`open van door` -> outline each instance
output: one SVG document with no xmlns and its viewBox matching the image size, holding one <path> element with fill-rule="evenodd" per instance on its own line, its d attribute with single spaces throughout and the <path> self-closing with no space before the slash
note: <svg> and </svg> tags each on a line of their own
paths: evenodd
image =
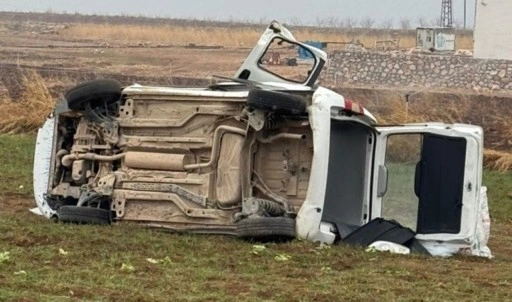
<svg viewBox="0 0 512 302">
<path fill-rule="evenodd" d="M 482 173 L 483 132 L 480 127 L 470 125 L 454 124 L 429 123 L 427 124 L 412 124 L 388 127 L 377 127 L 378 134 L 376 140 L 371 211 L 372 219 L 378 217 L 395 220 L 416 232 L 416 238 L 425 241 L 448 242 L 465 246 L 474 244 L 480 197 Z"/>
<path fill-rule="evenodd" d="M 296 89 L 298 84 L 313 87 L 317 80 L 323 67 L 327 60 L 327 55 L 324 51 L 309 45 L 297 41 L 289 30 L 276 21 L 273 21 L 260 38 L 256 45 L 242 65 L 233 77 L 237 79 L 264 83 L 268 82 L 287 85 L 292 84 Z M 309 59 L 298 59 L 299 53 L 303 54 Z"/>
</svg>

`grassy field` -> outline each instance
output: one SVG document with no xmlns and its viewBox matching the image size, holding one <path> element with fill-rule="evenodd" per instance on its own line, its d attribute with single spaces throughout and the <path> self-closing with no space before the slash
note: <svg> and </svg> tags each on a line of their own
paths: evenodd
<svg viewBox="0 0 512 302">
<path fill-rule="evenodd" d="M 459 256 L 451 259 L 427 258 L 416 256 L 400 256 L 381 253 L 371 253 L 340 246 L 326 247 L 307 242 L 297 241 L 285 244 L 266 244 L 265 248 L 229 237 L 170 234 L 129 225 L 119 225 L 104 227 L 56 224 L 27 212 L 34 205 L 31 189 L 34 136 L 4 136 L 0 137 L 0 244 L 0 301 L 7 301 L 363 301 L 442 301 L 453 300 L 506 301 L 512 299 L 512 243 L 509 238 L 512 221 L 512 173 L 485 172 L 485 182 L 489 187 L 489 198 L 493 222 L 490 246 L 496 257 L 490 260 Z"/>
</svg>

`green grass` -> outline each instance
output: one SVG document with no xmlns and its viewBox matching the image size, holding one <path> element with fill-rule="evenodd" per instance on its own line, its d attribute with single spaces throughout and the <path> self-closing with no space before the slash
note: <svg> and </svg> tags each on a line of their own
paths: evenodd
<svg viewBox="0 0 512 302">
<path fill-rule="evenodd" d="M 6 193 L 13 194 L 30 195 L 33 193 L 32 182 L 32 170 L 35 142 L 35 136 L 31 135 L 18 135 L 14 136 L 6 135 L 0 135 L 0 194 L 4 194 Z"/>
<path fill-rule="evenodd" d="M 305 241 L 279 245 L 269 244 L 263 253 L 253 254 L 253 245 L 228 237 L 181 235 L 164 233 L 127 225 L 108 227 L 80 226 L 55 224 L 24 212 L 8 218 L 3 211 L 0 226 L 0 251 L 9 251 L 10 259 L 0 265 L 0 301 L 24 298 L 30 301 L 64 301 L 66 297 L 85 300 L 152 301 L 234 301 L 274 300 L 285 301 L 382 300 L 386 301 L 411 300 L 421 297 L 428 301 L 472 299 L 475 294 L 481 301 L 498 300 L 504 301 L 510 298 L 512 260 L 510 256 L 498 254 L 494 261 L 464 257 L 449 259 L 430 259 L 414 256 L 404 256 L 370 253 L 338 246 L 326 249 Z M 166 259 L 171 260 L 157 264 L 150 263 L 146 259 Z M 288 261 L 276 261 L 278 255 L 292 256 Z M 133 271 L 120 269 L 123 264 L 133 266 Z M 512 251 L 509 243 L 506 250 Z M 60 254 L 60 249 L 68 254 Z"/>
<path fill-rule="evenodd" d="M 382 217 L 388 219 L 394 219 L 403 225 L 415 231 L 416 229 L 416 224 L 419 200 L 414 191 L 415 164 L 394 164 L 387 162 L 386 165 L 388 170 L 387 189 L 386 193 L 383 197 L 382 202 Z"/>
<path fill-rule="evenodd" d="M 266 249 L 258 252 L 252 244 L 229 237 L 171 234 L 125 224 L 103 227 L 56 224 L 27 212 L 33 205 L 30 189 L 33 146 L 33 136 L 1 136 L 0 155 L 2 184 L 0 198 L 0 301 L 363 301 L 460 301 L 464 300 L 505 301 L 512 299 L 512 243 L 509 236 L 512 225 L 511 193 L 512 189 L 512 173 L 485 172 L 485 181 L 489 188 L 490 207 L 494 220 L 490 244 L 496 258 L 492 260 L 458 256 L 448 259 L 393 255 L 382 253 L 370 253 L 342 246 L 324 247 L 310 242 L 296 241 L 285 244 L 267 244 Z M 9 252 L 9 259 L 2 258 L 2 252 Z M 157 264 L 149 262 L 147 258 L 159 260 Z M 123 264 L 134 269 L 122 269 Z M 24 190 L 18 189 L 19 185 L 25 186 Z"/>
<path fill-rule="evenodd" d="M 496 220 L 512 222 L 512 172 L 504 172 L 486 171 L 483 176 L 483 184 L 488 187 L 488 193 L 489 205 L 492 218 Z"/>
</svg>

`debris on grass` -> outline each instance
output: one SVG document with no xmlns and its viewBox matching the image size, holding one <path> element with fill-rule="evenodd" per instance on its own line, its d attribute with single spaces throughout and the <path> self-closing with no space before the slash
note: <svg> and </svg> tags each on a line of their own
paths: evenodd
<svg viewBox="0 0 512 302">
<path fill-rule="evenodd" d="M 135 269 L 133 265 L 129 264 L 122 263 L 122 265 L 120 269 L 123 271 L 131 272 L 135 271 Z"/>
<path fill-rule="evenodd" d="M 68 252 L 61 248 L 59 248 L 59 254 L 63 255 L 67 255 L 68 253 Z"/>
<path fill-rule="evenodd" d="M 10 258 L 10 253 L 6 251 L 1 253 L 0 254 L 0 263 L 2 263 L 7 262 Z"/>
<path fill-rule="evenodd" d="M 331 246 L 325 243 L 319 243 L 321 244 L 314 249 L 320 250 L 327 249 L 331 249 Z"/>
<path fill-rule="evenodd" d="M 377 250 L 375 247 L 371 246 L 370 246 L 366 248 L 365 251 L 366 252 L 370 253 L 374 253 L 378 251 Z"/>
<path fill-rule="evenodd" d="M 274 260 L 277 261 L 287 261 L 291 259 L 292 257 L 289 255 L 282 253 L 274 253 L 276 252 L 269 253 L 266 246 L 264 245 L 254 245 L 253 244 L 251 253 L 255 255 L 269 254 L 270 256 L 274 255 Z"/>
<path fill-rule="evenodd" d="M 166 257 L 160 260 L 160 264 L 161 263 L 165 265 L 169 265 L 173 264 L 172 260 L 167 256 Z"/>
<path fill-rule="evenodd" d="M 289 261 L 292 257 L 289 255 L 283 253 L 281 254 L 277 254 L 274 258 L 274 260 L 281 262 L 284 261 Z"/>
<path fill-rule="evenodd" d="M 309 250 L 309 251 L 317 255 L 318 255 L 322 254 L 317 250 L 312 248 L 310 249 Z"/>
<path fill-rule="evenodd" d="M 262 253 L 266 251 L 266 246 L 262 245 L 253 245 L 252 248 L 252 254 L 259 255 Z"/>
<path fill-rule="evenodd" d="M 27 272 L 25 270 L 22 270 L 14 272 L 14 275 L 27 275 Z"/>
<path fill-rule="evenodd" d="M 173 261 L 169 258 L 171 257 L 166 256 L 165 258 L 159 259 L 150 258 L 146 258 L 146 261 L 153 264 L 162 264 L 167 266 L 173 264 Z"/>
<path fill-rule="evenodd" d="M 151 258 L 146 258 L 146 261 L 153 264 L 158 264 L 159 262 L 159 260 Z"/>
</svg>

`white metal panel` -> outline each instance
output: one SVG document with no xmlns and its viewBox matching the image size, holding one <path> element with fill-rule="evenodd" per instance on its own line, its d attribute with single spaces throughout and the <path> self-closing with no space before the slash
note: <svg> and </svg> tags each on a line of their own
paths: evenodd
<svg viewBox="0 0 512 302">
<path fill-rule="evenodd" d="M 386 142 L 388 137 L 393 134 L 420 133 L 429 133 L 454 137 L 461 137 L 465 138 L 467 142 L 466 157 L 466 163 L 464 179 L 464 184 L 472 183 L 474 187 L 471 191 L 464 190 L 463 195 L 463 204 L 461 224 L 461 231 L 457 234 L 418 234 L 416 237 L 421 240 L 446 241 L 458 242 L 468 245 L 474 244 L 479 203 L 480 188 L 482 181 L 483 132 L 482 128 L 477 126 L 461 124 L 425 123 L 426 124 L 418 123 L 392 127 L 378 127 L 379 135 L 377 138 L 377 144 L 374 163 L 376 167 L 385 164 L 386 152 Z M 377 195 L 377 190 L 374 189 L 372 203 L 372 217 L 381 217 L 382 203 L 382 197 Z M 374 173 L 374 184 L 378 184 L 378 173 Z"/>
<path fill-rule="evenodd" d="M 313 162 L 310 173 L 310 180 L 308 186 L 307 195 L 304 202 L 297 215 L 296 222 L 296 230 L 298 238 L 307 239 L 316 242 L 333 243 L 335 239 L 335 234 L 329 230 L 329 226 L 321 221 L 327 185 L 327 174 L 329 163 L 330 137 L 331 119 L 336 111 L 347 108 L 346 101 L 343 96 L 325 88 L 320 87 L 314 92 L 312 105 L 308 107 L 309 120 L 313 135 L 313 145 L 314 149 Z M 368 123 L 375 124 L 375 118 L 364 108 L 364 115 L 354 115 L 350 117 L 343 117 L 344 120 L 348 120 L 365 124 Z M 368 169 L 369 173 L 368 178 L 370 177 L 371 169 Z"/>
<path fill-rule="evenodd" d="M 50 169 L 52 152 L 54 129 L 56 122 L 55 116 L 47 119 L 43 127 L 39 129 L 37 137 L 34 159 L 33 175 L 34 197 L 41 214 L 50 219 L 56 213 L 47 203 L 45 196 L 48 191 Z"/>
<path fill-rule="evenodd" d="M 435 50 L 438 51 L 454 51 L 455 49 L 455 34 L 453 33 L 440 32 L 436 32 L 435 41 Z"/>
<path fill-rule="evenodd" d="M 416 46 L 423 50 L 427 51 L 434 47 L 434 30 L 431 28 L 417 28 L 417 37 Z"/>
<path fill-rule="evenodd" d="M 474 36 L 475 41 L 474 50 L 474 57 L 485 59 L 501 59 L 512 60 L 512 1 L 508 0 L 486 0 L 484 1 L 477 1 L 476 6 L 476 18 Z"/>
<path fill-rule="evenodd" d="M 273 82 L 295 84 L 291 81 L 283 78 L 277 75 L 267 71 L 259 66 L 259 61 L 266 52 L 274 38 L 280 38 L 297 45 L 310 51 L 315 58 L 315 65 L 305 81 L 302 84 L 308 85 L 312 87 L 314 83 L 308 83 L 314 80 L 313 77 L 319 76 L 314 72 L 324 66 L 320 61 L 327 62 L 327 54 L 323 51 L 317 48 L 297 41 L 289 30 L 283 27 L 275 21 L 273 21 L 270 27 L 266 30 L 249 55 L 237 72 L 234 77 L 239 79 L 245 71 L 250 71 L 247 80 L 259 82 Z"/>
</svg>

